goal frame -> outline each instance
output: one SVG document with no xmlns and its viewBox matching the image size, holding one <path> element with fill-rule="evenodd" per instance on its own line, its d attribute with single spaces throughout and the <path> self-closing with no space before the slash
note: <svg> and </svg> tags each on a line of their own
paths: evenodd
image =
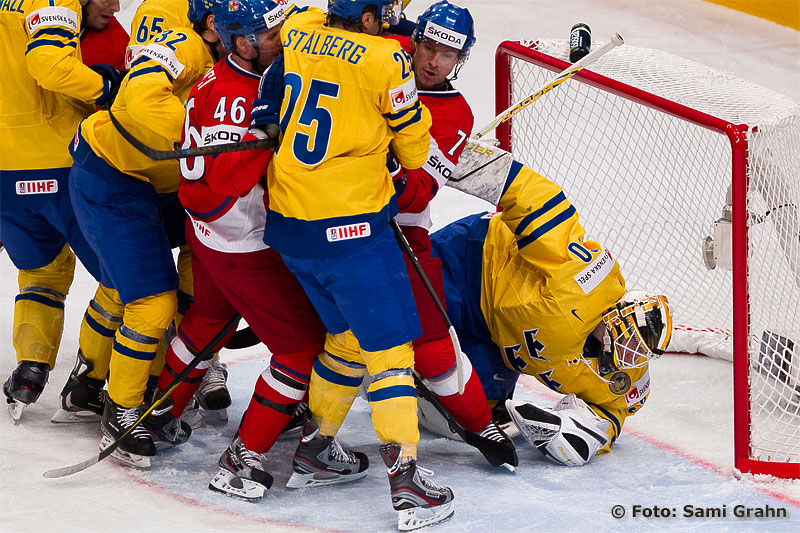
<svg viewBox="0 0 800 533">
<path fill-rule="evenodd" d="M 567 83 L 584 83 L 726 136 L 730 143 L 732 155 L 732 277 L 733 335 L 734 467 L 742 473 L 770 475 L 783 478 L 800 478 L 800 463 L 772 462 L 753 459 L 751 454 L 750 381 L 749 377 L 750 355 L 748 348 L 749 322 L 747 244 L 748 235 L 747 214 L 747 193 L 749 182 L 747 125 L 732 123 L 595 73 L 583 68 Z M 510 75 L 510 60 L 514 58 L 530 62 L 556 73 L 568 68 L 571 64 L 514 41 L 504 41 L 498 46 L 495 56 L 495 107 L 498 114 L 512 106 L 513 81 Z M 513 153 L 512 119 L 496 128 L 496 135 L 500 147 Z M 521 113 L 536 113 L 534 105 L 531 110 Z M 536 105 L 545 105 L 546 98 Z"/>
</svg>

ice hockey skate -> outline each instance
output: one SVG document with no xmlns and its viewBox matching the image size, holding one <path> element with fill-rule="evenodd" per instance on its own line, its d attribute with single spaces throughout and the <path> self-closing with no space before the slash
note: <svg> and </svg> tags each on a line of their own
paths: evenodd
<svg viewBox="0 0 800 533">
<path fill-rule="evenodd" d="M 219 459 L 219 470 L 213 477 L 208 486 L 210 490 L 222 493 L 228 496 L 248 501 L 255 501 L 260 500 L 273 483 L 273 477 L 266 471 L 263 456 L 246 448 L 237 432 L 232 442 Z"/>
<path fill-rule="evenodd" d="M 303 402 L 299 402 L 290 420 L 279 437 L 281 440 L 299 437 L 301 433 L 308 410 L 308 404 Z"/>
<path fill-rule="evenodd" d="M 540 408 L 528 402 L 507 400 L 506 406 L 514 422 L 528 442 L 552 461 L 569 466 L 581 466 L 589 461 L 610 439 L 607 433 L 609 422 L 597 416 L 585 402 L 571 394 L 561 399 L 553 408 Z"/>
<path fill-rule="evenodd" d="M 211 364 L 204 376 L 200 386 L 194 396 L 203 410 L 213 413 L 217 420 L 226 424 L 228 420 L 227 409 L 231 404 L 231 397 L 226 384 L 228 375 L 226 365 L 215 358 Z"/>
<path fill-rule="evenodd" d="M 324 437 L 320 435 L 318 425 L 308 416 L 303 427 L 300 443 L 293 457 L 292 465 L 293 473 L 287 483 L 287 488 L 301 488 L 342 483 L 356 480 L 366 476 L 369 463 L 365 454 L 344 449 L 334 437 Z"/>
<path fill-rule="evenodd" d="M 85 358 L 79 348 L 75 365 L 61 393 L 61 407 L 51 418 L 52 423 L 72 423 L 97 422 L 101 419 L 105 405 L 104 380 L 89 378 L 88 374 L 93 370 L 93 364 Z"/>
<path fill-rule="evenodd" d="M 11 420 L 15 424 L 20 420 L 24 408 L 38 399 L 48 381 L 49 367 L 46 363 L 31 361 L 21 361 L 3 385 L 3 391 L 6 397 Z"/>
<path fill-rule="evenodd" d="M 192 397 L 180 417 L 182 421 L 187 423 L 193 430 L 197 430 L 205 424 L 202 416 L 199 411 L 200 407 L 195 397 Z"/>
<path fill-rule="evenodd" d="M 156 447 L 149 433 L 140 423 L 127 435 L 122 440 L 111 456 L 124 464 L 138 468 L 150 468 L 150 458 L 156 454 Z M 143 413 L 139 407 L 127 408 L 118 405 L 111 399 L 107 398 L 101 423 L 102 435 L 100 445 L 101 450 L 106 448 L 128 431 Z"/>
<path fill-rule="evenodd" d="M 398 514 L 398 528 L 402 531 L 409 531 L 432 525 L 449 519 L 454 515 L 451 505 L 454 496 L 452 490 L 448 487 L 441 487 L 431 482 L 428 478 L 433 476 L 433 472 L 418 466 L 415 459 L 402 456 L 402 449 L 400 445 L 393 443 L 381 445 L 380 452 L 387 468 L 390 484 L 392 503 Z"/>
<path fill-rule="evenodd" d="M 478 433 L 473 433 L 469 431 L 465 431 L 465 441 L 472 446 L 478 449 L 492 466 L 502 466 L 513 472 L 519 463 L 514 443 L 494 421 L 491 421 L 485 428 Z"/>
<path fill-rule="evenodd" d="M 166 443 L 175 446 L 185 443 L 191 435 L 192 431 L 192 427 L 186 422 L 170 413 L 174 405 L 172 398 L 167 397 L 154 409 L 150 413 L 143 422 L 145 429 L 160 442 Z M 153 400 L 163 393 L 157 389 L 153 394 Z"/>
</svg>

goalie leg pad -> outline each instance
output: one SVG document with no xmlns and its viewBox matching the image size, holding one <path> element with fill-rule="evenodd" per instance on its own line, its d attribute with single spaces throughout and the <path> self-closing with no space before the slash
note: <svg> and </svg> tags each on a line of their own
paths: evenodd
<svg viewBox="0 0 800 533">
<path fill-rule="evenodd" d="M 554 462 L 568 466 L 581 466 L 587 463 L 609 440 L 607 433 L 609 422 L 598 417 L 586 403 L 572 395 L 567 395 L 552 408 L 540 408 L 528 402 L 508 400 L 506 406 L 514 422 L 528 442 Z"/>
</svg>

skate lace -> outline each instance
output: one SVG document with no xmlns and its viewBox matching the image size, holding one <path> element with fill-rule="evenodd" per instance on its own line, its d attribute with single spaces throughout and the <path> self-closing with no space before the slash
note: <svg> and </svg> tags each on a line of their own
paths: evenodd
<svg viewBox="0 0 800 533">
<path fill-rule="evenodd" d="M 201 385 L 197 391 L 203 394 L 222 388 L 226 386 L 225 366 L 220 361 L 212 361 L 210 366 L 203 378 Z"/>
<path fill-rule="evenodd" d="M 506 438 L 493 422 L 486 427 L 478 434 L 481 437 L 497 442 L 502 442 L 506 440 Z"/>
<path fill-rule="evenodd" d="M 136 423 L 140 416 L 139 408 L 130 408 L 128 409 L 122 409 L 118 417 L 119 424 L 125 431 Z M 138 424 L 131 432 L 131 435 L 135 437 L 148 434 L 142 424 Z"/>
<path fill-rule="evenodd" d="M 345 451 L 339 442 L 334 438 L 331 442 L 329 452 L 329 457 L 339 462 L 350 464 L 355 464 L 359 461 L 351 451 Z"/>
<path fill-rule="evenodd" d="M 251 468 L 260 469 L 262 468 L 262 464 L 261 460 L 262 456 L 258 453 L 250 450 L 246 448 L 243 444 L 239 443 L 237 447 L 237 455 L 240 460 L 247 466 Z"/>
<path fill-rule="evenodd" d="M 418 478 L 421 483 L 427 488 L 431 490 L 438 491 L 443 491 L 443 488 L 430 480 L 429 478 L 434 476 L 436 474 L 431 470 L 417 465 L 416 469 L 418 473 Z"/>
</svg>

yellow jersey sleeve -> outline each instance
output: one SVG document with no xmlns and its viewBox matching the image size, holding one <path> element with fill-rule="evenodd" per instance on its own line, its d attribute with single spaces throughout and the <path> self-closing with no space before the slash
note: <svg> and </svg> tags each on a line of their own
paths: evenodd
<svg viewBox="0 0 800 533">
<path fill-rule="evenodd" d="M 103 87 L 102 77 L 82 63 L 79 51 L 79 34 L 81 23 L 82 6 L 78 0 L 32 0 L 30 8 L 26 13 L 25 23 L 29 38 L 25 54 L 28 72 L 42 88 L 91 103 L 101 96 Z"/>
</svg>

